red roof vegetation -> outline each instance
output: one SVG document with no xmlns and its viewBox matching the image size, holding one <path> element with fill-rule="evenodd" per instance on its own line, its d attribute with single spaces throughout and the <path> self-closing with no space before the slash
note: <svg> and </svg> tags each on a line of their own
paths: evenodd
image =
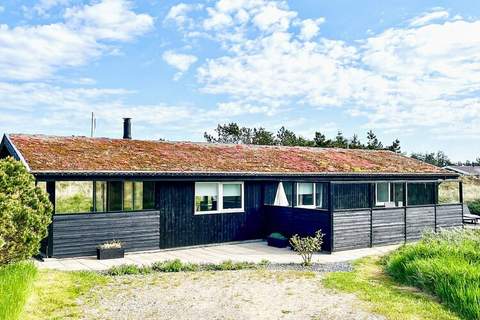
<svg viewBox="0 0 480 320">
<path fill-rule="evenodd" d="M 24 158 L 33 172 L 44 171 L 66 172 L 85 171 L 123 171 L 174 172 L 201 172 L 303 173 L 433 173 L 448 174 L 446 170 L 388 151 L 380 151 L 345 149 L 268 146 L 230 145 L 183 142 L 171 142 L 75 137 L 60 137 L 54 136 L 13 134 L 8 137 Z"/>
</svg>

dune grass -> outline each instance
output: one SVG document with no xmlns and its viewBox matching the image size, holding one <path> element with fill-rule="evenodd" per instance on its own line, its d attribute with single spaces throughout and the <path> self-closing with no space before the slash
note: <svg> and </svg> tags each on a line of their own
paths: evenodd
<svg viewBox="0 0 480 320">
<path fill-rule="evenodd" d="M 53 270 L 45 270 L 39 272 L 37 279 L 32 287 L 32 291 L 20 319 L 30 320 L 49 319 L 77 319 L 81 318 L 81 312 L 79 300 L 95 286 L 107 283 L 107 277 L 94 272 L 64 272 Z M 94 299 L 96 295 L 89 295 Z"/>
<path fill-rule="evenodd" d="M 385 316 L 387 319 L 398 320 L 412 319 L 419 320 L 444 320 L 459 319 L 456 315 L 440 304 L 434 297 L 419 290 L 408 286 L 400 286 L 389 276 L 384 271 L 381 259 L 377 257 L 372 257 L 359 260 L 354 263 L 354 272 L 335 272 L 326 275 L 323 282 L 326 287 L 344 292 L 355 294 L 358 298 L 364 302 L 364 307 L 371 312 Z"/>
<path fill-rule="evenodd" d="M 425 234 L 421 241 L 415 244 L 404 246 L 386 258 L 386 270 L 398 282 L 415 286 L 438 297 L 442 302 L 464 319 L 480 319 L 480 230 L 468 230 L 458 229 L 456 230 L 444 231 L 436 234 L 432 233 Z"/>
<path fill-rule="evenodd" d="M 0 267 L 0 320 L 15 320 L 19 318 L 24 306 L 33 282 L 37 274 L 37 270 L 33 263 L 29 262 L 21 262 Z"/>
</svg>

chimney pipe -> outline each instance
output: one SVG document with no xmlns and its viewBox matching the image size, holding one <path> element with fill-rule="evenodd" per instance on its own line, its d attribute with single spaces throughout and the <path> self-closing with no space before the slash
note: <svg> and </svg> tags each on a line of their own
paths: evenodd
<svg viewBox="0 0 480 320">
<path fill-rule="evenodd" d="M 131 132 L 131 118 L 123 118 L 124 122 L 123 127 L 123 139 L 132 139 Z"/>
</svg>

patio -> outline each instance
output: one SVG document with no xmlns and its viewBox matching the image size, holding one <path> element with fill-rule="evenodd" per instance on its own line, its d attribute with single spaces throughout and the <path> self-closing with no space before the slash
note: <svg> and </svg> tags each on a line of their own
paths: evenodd
<svg viewBox="0 0 480 320">
<path fill-rule="evenodd" d="M 149 265 L 155 262 L 168 260 L 179 259 L 183 262 L 198 263 L 220 263 L 226 260 L 231 260 L 235 262 L 252 262 L 257 263 L 263 260 L 267 260 L 272 263 L 301 263 L 301 258 L 291 250 L 287 248 L 281 249 L 268 246 L 265 241 L 258 240 L 253 241 L 222 244 L 222 245 L 196 247 L 169 250 L 162 250 L 145 252 L 127 253 L 123 259 L 101 260 L 97 260 L 94 256 L 75 258 L 48 258 L 43 261 L 35 261 L 36 265 L 41 269 L 55 269 L 65 271 L 78 271 L 83 270 L 98 271 L 105 270 L 113 266 L 124 264 Z M 314 254 L 313 262 L 318 263 L 328 263 L 343 262 L 357 259 L 368 256 L 381 255 L 396 249 L 399 245 L 386 246 L 345 251 L 335 252 L 331 254 L 323 253 Z"/>
</svg>

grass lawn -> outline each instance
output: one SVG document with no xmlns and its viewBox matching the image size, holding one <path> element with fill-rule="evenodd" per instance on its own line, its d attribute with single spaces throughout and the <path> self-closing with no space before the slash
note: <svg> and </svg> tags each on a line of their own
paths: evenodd
<svg viewBox="0 0 480 320">
<path fill-rule="evenodd" d="M 100 286 L 107 283 L 107 277 L 101 275 L 93 272 L 63 272 L 52 270 L 44 270 L 38 272 L 37 278 L 33 285 L 31 294 L 28 299 L 20 319 L 77 319 L 81 317 L 78 299 L 96 285 Z M 91 295 L 91 299 L 96 299 L 95 295 Z"/>
<path fill-rule="evenodd" d="M 380 258 L 366 258 L 356 262 L 355 267 L 353 272 L 339 272 L 327 274 L 323 281 L 325 286 L 336 290 L 355 294 L 360 299 L 366 302 L 364 306 L 374 313 L 383 315 L 388 319 L 396 319 L 400 320 L 409 319 L 429 319 L 433 320 L 452 319 L 459 319 L 456 315 L 438 302 L 435 298 L 412 287 L 402 286 L 397 283 L 384 272 Z"/>
<path fill-rule="evenodd" d="M 22 263 L 11 264 L 0 268 L 0 319 L 4 320 L 15 320 L 19 318 L 28 295 L 37 274 L 37 271 L 33 263 L 27 262 L 20 262 Z"/>
</svg>

